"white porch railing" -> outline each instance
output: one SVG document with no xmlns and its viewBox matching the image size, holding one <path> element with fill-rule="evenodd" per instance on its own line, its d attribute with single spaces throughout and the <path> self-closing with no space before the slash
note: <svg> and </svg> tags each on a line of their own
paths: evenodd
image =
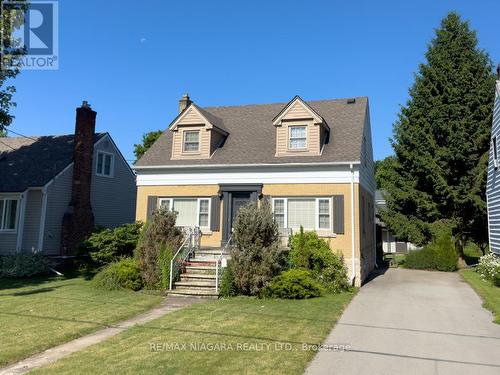
<svg viewBox="0 0 500 375">
<path fill-rule="evenodd" d="M 179 278 L 184 262 L 188 261 L 191 258 L 192 254 L 200 248 L 200 242 L 201 232 L 199 227 L 183 227 L 183 232 L 185 233 L 186 237 L 181 245 L 172 258 L 170 265 L 170 269 L 169 290 L 173 290 L 173 283 Z"/>
<path fill-rule="evenodd" d="M 221 248 L 221 252 L 216 260 L 215 269 L 216 278 L 215 283 L 216 294 L 217 293 L 219 292 L 219 288 L 220 280 L 222 276 L 223 269 L 226 265 L 223 266 L 223 262 L 225 261 L 224 256 L 225 252 L 230 248 L 232 240 L 232 234 L 229 239 L 225 245 Z"/>
</svg>

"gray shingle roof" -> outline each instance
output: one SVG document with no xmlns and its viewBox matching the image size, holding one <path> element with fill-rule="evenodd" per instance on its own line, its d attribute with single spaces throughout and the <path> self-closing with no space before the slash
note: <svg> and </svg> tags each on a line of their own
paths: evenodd
<svg viewBox="0 0 500 375">
<path fill-rule="evenodd" d="M 74 135 L 63 135 L 59 136 L 39 136 L 27 138 L 21 137 L 10 137 L 0 138 L 0 192 L 20 192 L 25 190 L 29 187 L 39 187 L 43 186 L 73 161 Z M 96 142 L 103 137 L 106 133 L 96 133 L 93 141 Z"/>
<path fill-rule="evenodd" d="M 211 119 L 216 119 L 218 126 L 227 131 L 229 135 L 222 148 L 218 149 L 210 159 L 198 160 L 171 160 L 172 132 L 167 130 L 163 134 L 136 164 L 136 166 L 198 165 L 266 164 L 331 162 L 346 162 L 359 160 L 363 135 L 363 130 L 368 103 L 368 98 L 359 96 L 353 104 L 347 104 L 347 99 L 308 101 L 308 105 L 324 118 L 330 127 L 330 142 L 325 145 L 322 155 L 318 156 L 303 156 L 275 157 L 276 139 L 276 131 L 272 122 L 275 117 L 288 103 L 256 105 L 214 107 L 206 107 L 202 109 L 204 115 L 212 116 Z"/>
</svg>

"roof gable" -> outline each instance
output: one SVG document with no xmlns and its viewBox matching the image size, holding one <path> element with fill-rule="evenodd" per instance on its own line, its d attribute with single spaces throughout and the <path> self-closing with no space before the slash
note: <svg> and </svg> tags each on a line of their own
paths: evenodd
<svg viewBox="0 0 500 375">
<path fill-rule="evenodd" d="M 315 123 L 322 123 L 327 126 L 325 121 L 322 116 L 321 116 L 304 101 L 297 95 L 279 112 L 273 120 L 273 125 L 277 126 L 281 125 L 281 122 L 288 117 L 292 118 L 295 120 L 300 120 L 312 118 Z"/>
<path fill-rule="evenodd" d="M 195 104 L 191 103 L 172 123 L 169 128 L 172 131 L 177 131 L 179 125 L 205 125 L 206 129 L 212 129 L 214 128 L 219 131 L 227 134 L 227 131 L 223 129 L 222 121 L 216 117 L 199 107 Z"/>
</svg>

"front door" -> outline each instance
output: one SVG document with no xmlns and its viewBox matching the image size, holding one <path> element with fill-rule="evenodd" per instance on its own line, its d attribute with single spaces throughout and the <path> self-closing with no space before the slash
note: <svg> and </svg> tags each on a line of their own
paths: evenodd
<svg viewBox="0 0 500 375">
<path fill-rule="evenodd" d="M 252 202 L 257 203 L 262 193 L 262 184 L 221 184 L 220 186 L 219 194 L 223 200 L 222 238 L 221 245 L 224 246 L 231 237 L 234 221 L 240 209 L 244 206 Z"/>
<path fill-rule="evenodd" d="M 231 215 L 230 228 L 230 233 L 232 233 L 233 224 L 236 217 L 240 209 L 250 203 L 251 199 L 251 193 L 249 192 L 240 192 L 236 193 L 232 193 Z"/>
</svg>

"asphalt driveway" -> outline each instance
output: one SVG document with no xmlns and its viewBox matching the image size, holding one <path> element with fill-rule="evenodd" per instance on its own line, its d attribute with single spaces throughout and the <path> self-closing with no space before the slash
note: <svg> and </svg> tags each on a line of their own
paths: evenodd
<svg viewBox="0 0 500 375">
<path fill-rule="evenodd" d="M 500 374 L 500 325 L 492 323 L 492 314 L 481 307 L 482 301 L 457 273 L 432 272 L 397 269 L 389 269 L 386 273 L 376 278 L 363 287 L 351 303 L 325 342 L 332 349 L 320 352 L 306 370 L 306 374 L 337 374 L 348 375 L 368 374 L 372 375 L 409 374 L 421 375 L 430 374 Z M 350 350 L 340 351 L 343 346 Z"/>
</svg>

